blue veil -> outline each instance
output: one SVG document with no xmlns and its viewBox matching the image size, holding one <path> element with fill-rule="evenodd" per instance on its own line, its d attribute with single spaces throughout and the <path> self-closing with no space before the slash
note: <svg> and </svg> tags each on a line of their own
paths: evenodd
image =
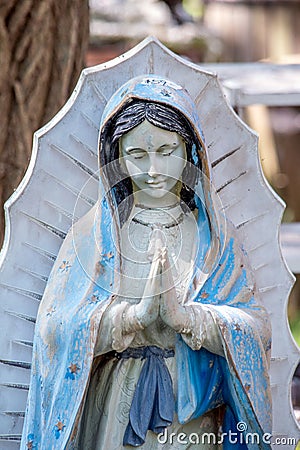
<svg viewBox="0 0 300 450">
<path fill-rule="evenodd" d="M 195 105 L 186 91 L 178 85 L 153 75 L 136 78 L 128 82 L 117 91 L 108 103 L 102 116 L 100 135 L 107 129 L 111 120 L 120 109 L 134 98 L 161 103 L 179 111 L 187 119 L 198 141 L 197 148 L 193 148 L 193 163 L 201 159 L 203 176 L 195 188 L 201 246 L 198 250 L 193 279 L 188 294 L 188 303 L 199 302 L 209 308 L 220 333 L 225 356 L 214 355 L 204 348 L 194 352 L 178 335 L 176 350 L 178 389 L 177 411 L 179 422 L 185 423 L 220 405 L 226 405 L 223 426 L 224 439 L 223 448 L 258 449 L 270 449 L 270 443 L 263 437 L 271 431 L 271 400 L 268 372 L 270 341 L 270 330 L 268 316 L 259 301 L 244 252 L 238 240 L 233 226 L 220 215 L 216 198 L 213 193 L 209 161 Z M 116 216 L 113 197 L 106 195 L 107 181 L 100 166 L 99 199 L 95 206 L 71 228 L 60 250 L 50 275 L 39 309 L 35 331 L 31 379 L 21 445 L 21 450 L 30 448 L 42 450 L 75 448 L 82 413 L 92 371 L 95 345 L 102 315 L 118 291 L 120 268 L 118 241 L 119 222 Z M 230 432 L 237 432 L 239 443 L 231 443 Z M 249 443 L 245 443 L 248 435 L 256 435 Z"/>
</svg>

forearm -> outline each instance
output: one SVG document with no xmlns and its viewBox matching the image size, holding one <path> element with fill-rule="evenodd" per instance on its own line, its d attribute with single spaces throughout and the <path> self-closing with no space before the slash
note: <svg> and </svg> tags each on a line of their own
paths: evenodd
<svg viewBox="0 0 300 450">
<path fill-rule="evenodd" d="M 135 309 L 135 305 L 130 305 L 127 301 L 123 301 L 108 308 L 104 313 L 99 327 L 98 336 L 95 348 L 95 356 L 108 352 L 108 351 L 115 350 L 119 352 L 125 350 L 131 343 L 135 336 L 135 333 L 143 327 L 136 318 Z"/>
<path fill-rule="evenodd" d="M 194 350 L 198 350 L 202 347 L 213 353 L 223 356 L 224 354 L 221 337 L 218 328 L 208 307 L 200 304 L 193 304 L 185 307 L 186 315 L 185 326 L 180 330 L 183 340 Z"/>
</svg>

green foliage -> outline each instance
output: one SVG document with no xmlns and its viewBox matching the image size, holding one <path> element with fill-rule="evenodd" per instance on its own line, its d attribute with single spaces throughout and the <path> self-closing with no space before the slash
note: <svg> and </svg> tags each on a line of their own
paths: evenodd
<svg viewBox="0 0 300 450">
<path fill-rule="evenodd" d="M 203 4 L 201 0 L 183 0 L 183 6 L 186 11 L 193 17 L 196 19 L 202 17 L 203 13 Z"/>
<path fill-rule="evenodd" d="M 298 346 L 300 347 L 300 311 L 299 311 L 296 317 L 292 319 L 290 319 L 290 326 L 292 334 Z M 299 449 L 300 450 L 300 446 Z"/>
</svg>

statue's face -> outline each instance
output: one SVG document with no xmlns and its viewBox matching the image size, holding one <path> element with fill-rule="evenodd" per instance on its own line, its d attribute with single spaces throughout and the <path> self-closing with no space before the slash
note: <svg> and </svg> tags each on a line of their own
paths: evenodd
<svg viewBox="0 0 300 450">
<path fill-rule="evenodd" d="M 132 179 L 135 191 L 139 190 L 148 196 L 159 199 L 164 197 L 171 192 L 176 194 L 176 189 L 186 163 L 186 149 L 184 141 L 177 133 L 162 129 L 153 125 L 146 120 L 120 138 L 120 154 L 123 158 L 123 162 L 129 175 Z"/>
</svg>

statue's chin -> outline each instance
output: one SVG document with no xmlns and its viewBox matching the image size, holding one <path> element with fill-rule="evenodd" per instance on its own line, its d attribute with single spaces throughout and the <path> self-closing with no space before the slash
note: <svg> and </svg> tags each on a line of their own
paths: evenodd
<svg viewBox="0 0 300 450">
<path fill-rule="evenodd" d="M 139 203 L 144 203 L 148 205 L 159 206 L 161 203 L 161 205 L 175 203 L 177 198 L 175 194 L 168 190 L 160 188 L 149 188 L 138 191 L 136 198 Z"/>
<path fill-rule="evenodd" d="M 145 195 L 149 197 L 158 198 L 162 198 L 166 196 L 166 195 L 170 195 L 170 192 L 167 190 L 161 187 L 155 187 L 153 186 L 143 190 L 143 195 Z"/>
</svg>

